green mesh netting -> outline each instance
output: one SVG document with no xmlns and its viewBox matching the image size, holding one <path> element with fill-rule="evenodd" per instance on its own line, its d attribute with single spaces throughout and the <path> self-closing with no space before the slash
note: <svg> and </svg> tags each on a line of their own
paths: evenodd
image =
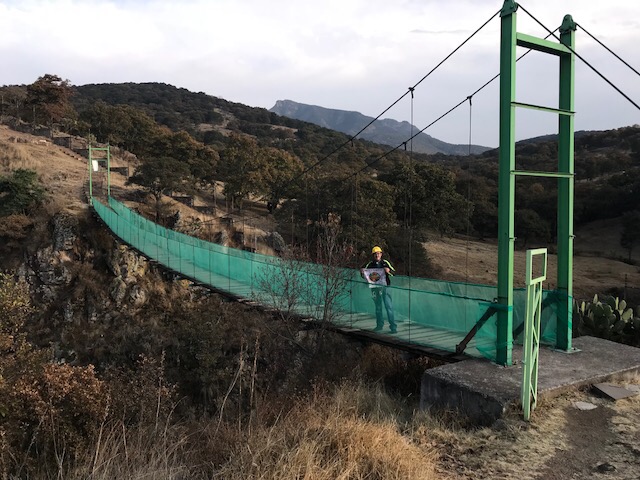
<svg viewBox="0 0 640 480">
<path fill-rule="evenodd" d="M 195 238 L 160 226 L 144 218 L 110 197 L 108 207 L 94 198 L 94 208 L 105 223 L 117 236 L 149 257 L 185 276 L 236 296 L 253 299 L 263 304 L 288 312 L 330 322 L 345 327 L 368 330 L 376 327 L 375 304 L 372 298 L 372 291 L 356 270 L 329 267 L 259 254 L 223 246 Z M 398 328 L 395 337 L 414 344 L 452 352 L 488 309 L 496 306 L 497 287 L 401 276 L 394 276 L 392 286 L 388 287 Z M 466 348 L 465 354 L 496 360 L 497 316 L 493 315 L 482 326 Z M 541 338 L 544 343 L 555 345 L 558 293 L 545 291 L 543 298 L 543 312 Z M 514 293 L 513 322 L 515 341 L 521 341 L 520 327 L 524 321 L 526 293 L 524 289 L 516 289 Z M 389 332 L 385 309 L 382 308 L 385 325 L 383 332 Z"/>
</svg>

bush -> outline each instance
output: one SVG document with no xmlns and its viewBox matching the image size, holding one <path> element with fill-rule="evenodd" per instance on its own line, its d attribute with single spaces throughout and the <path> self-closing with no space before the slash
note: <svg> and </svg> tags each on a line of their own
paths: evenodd
<svg viewBox="0 0 640 480">
<path fill-rule="evenodd" d="M 92 366 L 78 367 L 50 362 L 51 354 L 48 350 L 37 350 L 27 341 L 23 331 L 24 324 L 31 310 L 27 284 L 15 281 L 10 275 L 0 274 L 0 477 L 5 478 L 12 475 L 31 476 L 35 472 L 60 467 L 60 462 L 74 459 L 95 435 L 105 414 L 109 400 L 104 385 L 96 376 Z"/>
<path fill-rule="evenodd" d="M 0 218 L 0 237 L 10 240 L 17 241 L 25 239 L 27 236 L 29 228 L 33 225 L 33 220 L 24 214 L 12 214 Z"/>
<path fill-rule="evenodd" d="M 44 191 L 40 185 L 35 171 L 23 169 L 17 169 L 9 176 L 0 176 L 0 217 L 19 213 L 26 214 L 30 213 L 33 209 L 41 203 L 44 197 Z"/>
</svg>

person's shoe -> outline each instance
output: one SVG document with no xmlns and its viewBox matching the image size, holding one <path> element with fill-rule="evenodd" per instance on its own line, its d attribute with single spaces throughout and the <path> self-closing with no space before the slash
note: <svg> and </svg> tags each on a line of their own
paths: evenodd
<svg viewBox="0 0 640 480">
<path fill-rule="evenodd" d="M 384 327 L 377 326 L 372 330 L 375 332 L 381 331 L 383 328 Z"/>
<path fill-rule="evenodd" d="M 395 328 L 391 328 L 390 331 L 391 334 L 393 334 L 397 333 L 397 329 Z"/>
</svg>

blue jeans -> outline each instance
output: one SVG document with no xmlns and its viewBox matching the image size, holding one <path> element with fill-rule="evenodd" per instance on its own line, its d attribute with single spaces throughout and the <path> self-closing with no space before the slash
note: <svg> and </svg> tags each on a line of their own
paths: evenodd
<svg viewBox="0 0 640 480">
<path fill-rule="evenodd" d="M 390 328 L 394 332 L 397 327 L 394 317 L 393 306 L 392 299 L 388 288 L 384 287 L 377 288 L 372 288 L 371 291 L 375 306 L 376 320 L 376 327 L 381 329 L 384 325 L 384 320 L 382 314 L 382 304 L 384 303 Z"/>
</svg>

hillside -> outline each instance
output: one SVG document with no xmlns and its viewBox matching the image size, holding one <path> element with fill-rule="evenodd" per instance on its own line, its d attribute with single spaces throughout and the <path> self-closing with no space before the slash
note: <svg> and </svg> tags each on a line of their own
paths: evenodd
<svg viewBox="0 0 640 480">
<path fill-rule="evenodd" d="M 360 344 L 225 301 L 161 271 L 128 248 L 115 244 L 106 230 L 91 218 L 85 200 L 86 160 L 43 138 L 0 127 L 0 175 L 22 167 L 37 170 L 49 200 L 31 215 L 33 229 L 19 242 L 3 243 L 3 267 L 17 270 L 30 288 L 35 310 L 28 314 L 24 330 L 7 336 L 4 316 L 0 336 L 5 347 L 0 355 L 0 406 L 10 405 L 0 418 L 5 456 L 0 456 L 0 471 L 8 477 L 41 479 L 158 478 L 289 478 L 293 470 L 312 480 L 375 478 L 398 480 L 504 478 L 603 478 L 636 479 L 640 466 L 637 453 L 640 395 L 614 403 L 585 391 L 573 391 L 539 405 L 528 424 L 513 410 L 491 427 L 475 428 L 450 411 L 416 411 L 422 371 L 436 364 L 422 358 L 408 358 L 381 346 Z M 477 247 L 446 238 L 427 243 L 427 249 L 444 265 L 461 267 L 464 250 Z M 124 177 L 114 174 L 114 194 L 143 209 L 136 187 L 124 185 Z M 0 277 L 0 313 L 8 312 L 5 293 L 11 287 L 10 306 L 20 304 L 20 290 Z M 601 274 L 622 274 L 619 263 L 597 263 Z M 618 383 L 640 388 L 640 377 L 627 376 Z M 588 248 L 607 249 L 607 240 L 596 236 Z M 586 411 L 576 408 L 577 401 L 592 403 L 596 409 Z M 487 251 L 478 251 L 477 266 L 487 261 Z M 263 204 L 254 211 L 269 220 Z M 23 314 L 11 309 L 12 323 Z M 197 214 L 186 206 L 180 206 L 185 215 Z M 126 165 L 123 159 L 115 157 L 114 165 Z M 611 229 L 611 225 L 597 225 L 595 229 Z M 180 204 L 164 198 L 174 208 Z"/>
<path fill-rule="evenodd" d="M 620 245 L 620 220 L 614 218 L 587 223 L 576 228 L 574 267 L 574 289 L 577 297 L 587 299 L 598 293 L 621 290 L 627 285 L 630 294 L 640 287 L 640 269 L 636 266 L 640 261 L 640 248 L 633 251 L 632 263 L 625 263 L 621 261 L 628 254 Z M 86 160 L 67 149 L 54 145 L 44 138 L 18 132 L 0 124 L 0 143 L 5 153 L 4 164 L 16 168 L 29 168 L 38 171 L 51 196 L 51 201 L 61 210 L 76 214 L 86 209 L 86 197 L 85 186 L 87 179 Z M 434 264 L 438 279 L 467 282 L 494 285 L 497 274 L 497 245 L 495 241 L 479 241 L 433 236 L 425 245 L 426 253 Z M 235 216 L 238 222 L 242 222 L 248 239 L 262 238 L 277 226 L 263 204 L 247 205 L 246 214 L 233 213 L 222 205 L 218 206 L 216 217 Z M 171 212 L 179 211 L 188 222 L 199 221 L 214 225 L 211 214 L 203 214 L 165 196 Z M 112 194 L 137 208 L 148 208 L 128 200 L 137 187 L 124 185 L 126 178 L 118 174 L 112 174 Z M 524 271 L 524 251 L 516 251 L 516 274 L 514 280 L 516 287 L 523 287 Z M 547 288 L 552 289 L 555 275 L 555 255 L 550 255 L 550 268 Z M 116 155 L 111 166 L 117 167 L 128 164 Z M 266 254 L 273 252 L 261 242 L 258 249 Z M 197 199 L 195 204 L 206 205 L 209 200 Z M 252 218 L 244 224 L 244 215 Z M 221 198 L 221 186 L 217 195 Z"/>
<path fill-rule="evenodd" d="M 299 103 L 289 100 L 278 100 L 274 106 L 268 110 L 282 116 L 308 122 L 353 136 L 375 119 L 357 112 L 333 109 Z M 414 125 L 413 129 L 407 121 L 401 122 L 391 119 L 381 119 L 376 121 L 358 137 L 377 143 L 394 147 L 405 142 L 411 133 L 418 130 Z M 413 148 L 415 152 L 430 154 L 441 153 L 449 155 L 467 155 L 470 149 L 472 154 L 481 154 L 490 148 L 477 145 L 462 145 L 450 144 L 437 139 L 425 133 L 420 133 L 413 140 Z"/>
<path fill-rule="evenodd" d="M 640 270 L 638 266 L 614 259 L 616 250 L 623 254 L 619 245 L 618 236 L 603 237 L 593 234 L 605 228 L 601 222 L 595 222 L 576 231 L 576 253 L 573 259 L 574 296 L 578 299 L 589 300 L 597 293 L 613 292 L 617 295 L 624 295 L 632 305 L 640 302 Z M 457 238 L 444 240 L 430 240 L 424 246 L 440 271 L 440 277 L 446 280 L 495 285 L 497 277 L 497 243 L 490 241 L 482 242 Z M 526 252 L 518 249 L 514 255 L 514 288 L 525 288 L 525 270 Z M 548 265 L 547 280 L 544 284 L 544 289 L 551 289 L 555 287 L 557 269 L 557 256 L 551 253 L 548 256 Z M 640 264 L 640 254 L 637 258 Z"/>
<path fill-rule="evenodd" d="M 306 209 L 316 212 L 317 220 L 330 212 L 339 214 L 343 218 L 352 218 L 351 203 L 342 200 L 352 197 L 354 172 L 372 183 L 366 188 L 382 192 L 379 215 L 390 218 L 388 224 L 403 224 L 407 196 L 426 208 L 414 210 L 414 223 L 419 229 L 434 228 L 433 218 L 438 217 L 437 233 L 470 235 L 479 238 L 495 238 L 497 227 L 497 149 L 468 157 L 466 145 L 461 154 L 416 154 L 411 160 L 402 152 L 385 153 L 389 148 L 367 141 L 349 142 L 348 135 L 304 121 L 288 118 L 269 111 L 230 102 L 219 98 L 159 83 L 78 85 L 73 101 L 83 120 L 99 122 L 90 112 L 104 102 L 110 105 L 126 105 L 147 113 L 148 120 L 176 130 L 182 129 L 223 155 L 232 135 L 241 135 L 256 142 L 258 148 L 275 148 L 296 156 L 309 171 L 294 182 L 279 180 L 267 192 L 256 185 L 253 194 L 262 198 L 277 195 L 283 208 L 278 219 L 278 228 L 302 239 L 309 233 L 291 227 L 308 221 L 294 200 L 313 185 L 317 189 Z M 640 210 L 640 126 L 607 131 L 577 132 L 575 140 L 575 166 L 576 176 L 574 217 L 576 228 L 598 221 L 617 221 L 620 242 L 622 231 L 619 226 L 624 216 Z M 518 178 L 516 198 L 516 234 L 519 238 L 543 244 L 552 244 L 555 232 L 557 183 L 554 179 L 534 178 Z M 516 146 L 517 169 L 554 172 L 557 168 L 557 142 L 552 136 L 520 141 Z M 361 125 L 367 119 L 356 112 L 348 112 L 310 107 L 308 114 L 318 113 L 317 122 L 328 125 L 331 118 L 337 129 L 353 128 L 354 117 Z M 99 140 L 116 144 L 121 138 L 147 138 L 88 127 L 79 134 L 95 133 Z M 243 166 L 226 167 L 227 161 L 217 163 L 217 170 L 209 173 L 207 180 L 225 181 Z M 413 185 L 413 192 L 406 191 L 408 178 L 403 169 L 413 162 L 417 165 L 419 185 Z M 141 157 L 166 153 L 166 148 L 156 149 L 160 142 L 151 141 L 140 153 Z M 245 179 L 270 177 L 272 173 L 254 170 L 238 176 Z M 467 202 L 473 203 L 469 220 L 460 209 Z M 384 238 L 377 241 L 403 237 L 404 233 L 384 232 Z M 280 101 L 281 106 L 296 109 L 300 104 Z M 397 259 L 401 256 L 402 247 L 391 244 Z M 615 259 L 623 257 L 618 246 L 607 249 L 616 252 Z M 407 129 L 396 122 L 392 129 Z M 365 244 L 356 246 L 361 252 L 367 248 Z M 608 228 L 601 233 L 610 237 Z M 357 239 L 364 237 L 348 232 Z M 367 228 L 361 224 L 355 230 Z"/>
</svg>

